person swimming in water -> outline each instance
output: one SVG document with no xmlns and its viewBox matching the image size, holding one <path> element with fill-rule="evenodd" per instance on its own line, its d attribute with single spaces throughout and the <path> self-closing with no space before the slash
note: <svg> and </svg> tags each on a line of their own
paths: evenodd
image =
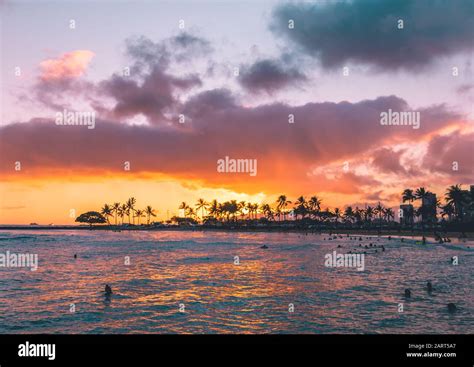
<svg viewBox="0 0 474 367">
<path fill-rule="evenodd" d="M 268 246 L 264 245 L 259 248 L 263 249 L 268 249 Z"/>
<path fill-rule="evenodd" d="M 427 289 L 428 293 L 431 293 L 433 290 L 432 283 L 428 281 L 427 284 Z"/>
<path fill-rule="evenodd" d="M 107 284 L 106 283 L 105 290 L 105 294 L 106 296 L 110 296 L 112 293 L 112 288 Z"/>
<path fill-rule="evenodd" d="M 457 308 L 455 304 L 454 303 L 450 303 L 446 306 L 448 307 L 448 311 L 451 313 L 455 313 L 453 312 L 457 311 Z"/>
<path fill-rule="evenodd" d="M 405 289 L 404 293 L 406 298 L 411 298 L 411 290 L 409 289 Z"/>
<path fill-rule="evenodd" d="M 74 254 L 74 259 L 77 259 L 77 254 Z"/>
</svg>

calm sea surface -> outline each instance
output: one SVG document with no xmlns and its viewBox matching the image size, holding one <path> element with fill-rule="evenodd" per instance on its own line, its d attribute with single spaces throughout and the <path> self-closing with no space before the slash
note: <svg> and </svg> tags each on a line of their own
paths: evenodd
<svg viewBox="0 0 474 367">
<path fill-rule="evenodd" d="M 0 333 L 474 333 L 474 242 L 420 245 L 413 239 L 363 238 L 354 240 L 344 237 L 328 241 L 328 234 L 248 233 L 157 231 L 111 232 L 106 231 L 0 231 L 0 253 L 38 253 L 38 271 L 21 268 L 0 268 Z M 385 245 L 386 251 L 366 250 L 364 271 L 348 268 L 329 268 L 324 265 L 325 255 L 334 251 L 343 253 L 359 248 L 359 244 Z M 114 294 L 109 298 L 104 296 L 104 284 L 111 284 Z M 449 314 L 446 305 L 451 302 L 457 305 L 459 311 Z M 431 281 L 435 290 L 429 295 L 426 290 L 426 281 Z M 405 287 L 412 290 L 412 298 L 407 300 L 403 296 Z M 459 265 L 455 266 L 450 263 L 451 256 L 459 256 Z M 403 303 L 403 313 L 398 312 L 399 303 Z M 75 312 L 70 312 L 70 304 L 75 304 Z M 289 312 L 289 304 L 294 304 L 294 312 Z M 184 312 L 180 312 L 180 304 L 184 305 Z M 125 266 L 128 256 L 131 264 Z M 240 264 L 234 264 L 237 256 Z M 269 249 L 260 249 L 265 244 Z"/>
</svg>

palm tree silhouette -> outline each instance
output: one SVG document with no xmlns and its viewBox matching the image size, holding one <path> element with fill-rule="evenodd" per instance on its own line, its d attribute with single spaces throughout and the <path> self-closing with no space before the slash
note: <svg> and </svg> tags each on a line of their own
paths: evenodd
<svg viewBox="0 0 474 367">
<path fill-rule="evenodd" d="M 144 217 L 144 211 L 140 209 L 137 209 L 135 212 L 136 218 L 138 219 L 138 223 L 136 224 L 140 225 L 140 218 Z"/>
<path fill-rule="evenodd" d="M 365 219 L 366 222 L 371 223 L 371 220 L 374 214 L 374 211 L 372 207 L 368 205 L 364 211 L 364 215 Z"/>
<path fill-rule="evenodd" d="M 421 200 L 422 202 L 421 206 L 420 206 L 416 212 L 422 219 L 422 229 L 424 229 L 425 215 L 427 211 L 427 209 L 423 204 L 423 200 L 429 197 L 430 192 L 425 189 L 424 187 L 421 187 L 417 189 L 416 188 L 415 195 L 416 200 Z"/>
<path fill-rule="evenodd" d="M 240 201 L 238 204 L 238 212 L 240 215 L 242 220 L 244 219 L 245 215 L 246 206 L 246 202 L 244 201 Z"/>
<path fill-rule="evenodd" d="M 402 199 L 403 203 L 407 202 L 412 203 L 416 198 L 413 192 L 413 190 L 409 189 L 405 189 L 402 194 Z"/>
<path fill-rule="evenodd" d="M 316 217 L 320 211 L 322 201 L 316 196 L 313 196 L 309 199 L 308 204 L 311 215 L 313 215 L 313 217 Z"/>
<path fill-rule="evenodd" d="M 421 187 L 417 189 L 416 188 L 415 195 L 415 199 L 418 200 L 422 200 L 428 197 L 428 194 L 431 193 L 424 188 L 425 187 Z"/>
<path fill-rule="evenodd" d="M 296 200 L 295 205 L 295 209 L 294 207 L 296 218 L 299 213 L 301 216 L 303 220 L 304 218 L 307 213 L 307 203 L 305 198 L 303 197 L 305 196 L 301 196 Z"/>
<path fill-rule="evenodd" d="M 381 204 L 380 201 L 377 206 L 374 209 L 374 214 L 379 216 L 379 221 L 381 224 L 383 213 L 384 215 L 384 208 Z"/>
<path fill-rule="evenodd" d="M 273 211 L 269 204 L 262 204 L 260 208 L 262 213 L 270 220 L 273 219 Z"/>
<path fill-rule="evenodd" d="M 441 205 L 440 207 L 442 211 L 441 214 L 442 217 L 447 216 L 448 216 L 448 220 L 451 221 L 452 218 L 455 213 L 455 208 L 453 204 L 452 203 L 448 203 L 445 205 Z"/>
<path fill-rule="evenodd" d="M 230 214 L 233 218 L 235 221 L 235 217 L 239 210 L 239 205 L 236 200 L 231 200 L 229 203 L 228 209 Z"/>
<path fill-rule="evenodd" d="M 291 205 L 291 201 L 287 200 L 287 196 L 285 195 L 280 195 L 277 200 L 277 208 L 279 212 L 279 217 L 282 212 L 283 215 L 283 219 L 286 220 L 286 208 L 290 203 Z"/>
<path fill-rule="evenodd" d="M 196 213 L 194 209 L 192 207 L 188 206 L 187 206 L 185 210 L 185 216 L 192 218 L 195 218 L 196 217 Z"/>
<path fill-rule="evenodd" d="M 130 223 L 130 213 L 132 214 L 133 222 L 134 225 L 134 216 L 136 200 L 134 197 L 131 197 L 131 199 L 130 197 L 126 203 L 127 209 L 127 214 L 129 218 L 129 225 Z"/>
<path fill-rule="evenodd" d="M 101 210 L 100 214 L 101 214 L 106 218 L 107 224 L 110 224 L 109 220 L 109 216 L 112 216 L 112 209 L 108 204 L 104 204 L 104 205 Z"/>
<path fill-rule="evenodd" d="M 344 218 L 351 223 L 353 222 L 354 215 L 355 215 L 353 210 L 351 206 L 347 206 L 344 212 Z"/>
<path fill-rule="evenodd" d="M 201 211 L 201 218 L 204 219 L 204 210 L 206 210 L 208 205 L 208 204 L 204 199 L 200 198 L 199 198 L 196 205 L 196 211 L 202 210 Z"/>
<path fill-rule="evenodd" d="M 128 204 L 122 204 L 121 209 L 121 213 L 122 223 L 123 225 L 123 218 L 126 216 L 128 216 L 130 220 L 129 212 L 130 214 L 130 210 L 127 205 Z M 130 225 L 130 221 L 129 219 L 129 223 Z"/>
<path fill-rule="evenodd" d="M 111 205 L 113 206 L 111 207 L 113 214 L 114 212 L 115 220 L 115 225 L 117 225 L 117 220 L 118 212 L 120 208 L 120 204 L 121 205 L 119 202 L 115 202 L 115 203 Z"/>
<path fill-rule="evenodd" d="M 384 211 L 385 217 L 386 217 L 389 222 L 391 220 L 389 219 L 394 219 L 394 213 L 392 209 L 393 208 L 386 208 Z"/>
<path fill-rule="evenodd" d="M 356 206 L 355 210 L 354 211 L 354 217 L 356 221 L 357 224 L 360 224 L 364 215 L 364 211 L 358 207 Z"/>
<path fill-rule="evenodd" d="M 123 225 L 123 222 L 124 212 L 122 208 L 122 206 L 121 206 L 117 209 L 117 213 L 116 211 L 118 217 L 121 219 L 121 225 Z"/>
<path fill-rule="evenodd" d="M 338 224 L 338 219 L 340 218 L 341 212 L 340 214 L 340 210 L 339 208 L 335 208 L 334 211 L 334 215 L 336 224 L 336 228 Z"/>
<path fill-rule="evenodd" d="M 186 218 L 187 214 L 187 211 L 189 207 L 186 202 L 182 202 L 179 207 L 178 209 L 182 210 L 185 218 Z"/>
<path fill-rule="evenodd" d="M 208 207 L 208 213 L 216 218 L 220 217 L 219 216 L 219 205 L 216 199 L 215 199 L 213 200 L 212 200 Z"/>
<path fill-rule="evenodd" d="M 257 219 L 258 215 L 259 208 L 259 204 L 258 203 L 254 203 L 252 207 L 253 208 L 254 218 L 255 219 Z"/>
<path fill-rule="evenodd" d="M 248 202 L 246 208 L 248 211 L 248 218 L 251 219 L 252 217 L 253 208 L 254 208 L 253 204 L 250 202 Z"/>
<path fill-rule="evenodd" d="M 145 213 L 147 217 L 147 225 L 151 224 L 150 223 L 150 218 L 153 217 L 151 216 L 156 217 L 155 209 L 153 209 L 149 204 L 145 209 Z"/>
<path fill-rule="evenodd" d="M 446 202 L 453 207 L 455 216 L 458 220 L 463 218 L 463 208 L 467 200 L 463 191 L 460 185 L 456 184 L 449 187 L 446 192 L 445 197 Z"/>
</svg>

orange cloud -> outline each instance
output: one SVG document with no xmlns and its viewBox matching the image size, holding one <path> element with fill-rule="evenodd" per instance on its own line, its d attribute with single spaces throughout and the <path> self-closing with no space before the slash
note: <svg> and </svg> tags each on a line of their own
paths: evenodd
<svg viewBox="0 0 474 367">
<path fill-rule="evenodd" d="M 87 50 L 78 50 L 69 52 L 56 59 L 48 59 L 40 62 L 41 74 L 40 78 L 45 81 L 50 80 L 55 80 L 67 78 L 77 78 L 84 74 L 87 67 L 95 54 L 91 51 Z"/>
</svg>

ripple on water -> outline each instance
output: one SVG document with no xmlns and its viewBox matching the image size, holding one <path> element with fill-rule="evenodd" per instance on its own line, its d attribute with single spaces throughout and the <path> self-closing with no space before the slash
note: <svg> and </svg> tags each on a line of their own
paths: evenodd
<svg viewBox="0 0 474 367">
<path fill-rule="evenodd" d="M 0 302 L 0 333 L 44 332 L 49 333 L 332 333 L 472 333 L 474 304 L 472 288 L 474 261 L 474 247 L 473 243 L 431 244 L 422 247 L 413 240 L 363 238 L 360 242 L 345 238 L 327 241 L 328 235 L 302 235 L 287 233 L 164 232 L 44 231 L 28 231 L 24 233 L 0 231 L 0 246 L 11 251 L 38 252 L 40 268 L 35 272 L 7 269 L 0 269 L 0 290 L 5 296 Z M 364 246 L 371 242 L 386 247 L 386 251 L 366 255 L 365 271 L 359 272 L 354 269 L 324 267 L 324 255 L 332 251 L 345 252 L 359 248 L 359 242 Z M 106 283 L 112 286 L 114 294 L 107 299 L 102 292 Z M 458 311 L 452 315 L 446 310 L 449 301 L 458 305 Z M 455 255 L 459 257 L 459 265 L 454 267 L 449 259 Z M 411 288 L 412 298 L 404 299 L 404 288 Z M 429 280 L 433 285 L 433 292 L 428 294 L 425 283 Z M 131 264 L 126 266 L 123 261 L 125 256 L 131 256 Z M 71 314 L 69 307 L 74 302 L 77 311 Z M 234 265 L 234 256 L 239 256 L 240 264 Z M 185 307 L 185 312 L 179 312 L 181 302 Z M 270 248 L 264 250 L 258 248 L 264 244 Z M 288 311 L 291 303 L 295 312 Z M 403 312 L 398 311 L 402 302 Z M 71 258 L 76 252 L 78 259 Z"/>
</svg>

